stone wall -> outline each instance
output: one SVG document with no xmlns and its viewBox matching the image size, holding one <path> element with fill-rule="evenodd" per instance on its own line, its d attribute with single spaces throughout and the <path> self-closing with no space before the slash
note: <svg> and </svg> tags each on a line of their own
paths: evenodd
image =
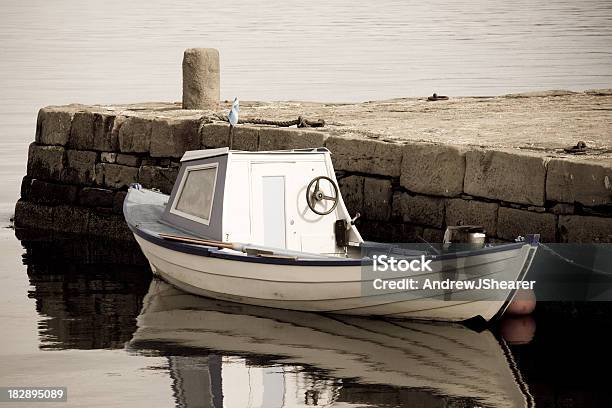
<svg viewBox="0 0 612 408">
<path fill-rule="evenodd" d="M 446 226 L 461 223 L 483 225 L 490 236 L 502 240 L 512 240 L 518 235 L 539 232 L 544 242 L 612 242 L 612 161 L 593 158 L 551 158 L 543 154 L 515 149 L 500 149 L 378 140 L 333 131 L 328 128 L 302 129 L 239 125 L 233 137 L 233 149 L 256 151 L 326 146 L 331 151 L 344 199 L 351 213 L 360 212 L 359 228 L 366 239 L 385 241 L 419 241 L 419 237 L 432 242 L 440 242 Z M 44 108 L 39 111 L 35 141 L 29 147 L 27 173 L 23 180 L 20 199 L 16 207 L 15 226 L 132 239 L 121 214 L 125 192 L 130 183 L 136 182 L 169 193 L 178 172 L 180 156 L 187 150 L 228 146 L 228 126 L 209 112 L 184 110 L 174 104 L 149 104 L 117 107 L 92 107 L 77 105 Z"/>
</svg>

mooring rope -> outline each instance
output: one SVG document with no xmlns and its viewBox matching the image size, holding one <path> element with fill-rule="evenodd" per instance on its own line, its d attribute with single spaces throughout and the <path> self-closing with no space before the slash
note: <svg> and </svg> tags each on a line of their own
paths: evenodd
<svg viewBox="0 0 612 408">
<path fill-rule="evenodd" d="M 563 261 L 579 268 L 598 273 L 608 275 L 610 275 L 610 271 L 606 271 L 595 268 L 591 266 L 587 266 L 579 263 L 560 254 L 547 245 L 540 243 L 540 247 L 544 249 L 550 253 Z"/>
<path fill-rule="evenodd" d="M 299 115 L 298 118 L 294 120 L 273 120 L 258 118 L 239 118 L 238 124 L 246 124 L 269 125 L 280 127 L 288 127 L 297 125 L 298 128 L 311 127 L 324 127 L 326 122 L 322 119 L 314 120 L 314 121 L 306 119 Z M 228 118 L 222 114 L 216 113 L 217 118 L 223 121 L 228 122 Z"/>
</svg>

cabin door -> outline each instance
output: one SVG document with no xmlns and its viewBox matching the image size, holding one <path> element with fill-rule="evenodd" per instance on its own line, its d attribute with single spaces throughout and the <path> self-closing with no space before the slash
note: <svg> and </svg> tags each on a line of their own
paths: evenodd
<svg viewBox="0 0 612 408">
<path fill-rule="evenodd" d="M 288 199 L 290 195 L 291 183 L 287 175 L 287 163 L 252 163 L 251 168 L 252 173 L 251 228 L 254 242 L 261 242 L 266 246 L 278 248 L 290 249 L 295 247 L 291 236 L 288 232 L 288 226 L 294 222 L 295 214 L 290 213 Z"/>
</svg>

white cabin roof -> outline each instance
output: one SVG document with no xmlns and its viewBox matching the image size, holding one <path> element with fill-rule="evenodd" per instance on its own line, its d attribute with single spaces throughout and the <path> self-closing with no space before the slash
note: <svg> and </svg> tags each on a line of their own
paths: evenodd
<svg viewBox="0 0 612 408">
<path fill-rule="evenodd" d="M 185 152 L 181 159 L 181 162 L 196 160 L 205 158 L 218 156 L 230 153 L 235 154 L 259 155 L 264 154 L 268 155 L 285 154 L 308 154 L 329 152 L 328 149 L 322 147 L 316 148 L 284 150 L 266 151 L 258 151 L 254 152 L 248 151 L 231 150 L 224 146 L 223 148 L 196 150 Z"/>
<path fill-rule="evenodd" d="M 200 150 L 186 151 L 182 157 L 181 162 L 194 160 L 211 157 L 227 154 L 230 150 L 226 147 L 221 148 Z"/>
</svg>

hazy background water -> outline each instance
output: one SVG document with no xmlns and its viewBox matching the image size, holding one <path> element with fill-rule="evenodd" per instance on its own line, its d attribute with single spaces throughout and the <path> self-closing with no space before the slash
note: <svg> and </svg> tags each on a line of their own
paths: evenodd
<svg viewBox="0 0 612 408">
<path fill-rule="evenodd" d="M 3 196 L 9 198 L 0 210 L 5 217 L 10 211 L 23 166 L 26 144 L 33 139 L 36 110 L 47 104 L 128 102 L 181 99 L 181 59 L 185 47 L 216 47 L 221 51 L 221 98 L 280 100 L 358 101 L 439 93 L 453 95 L 487 95 L 556 88 L 581 89 L 612 86 L 612 2 L 605 0 L 513 0 L 438 0 L 426 1 L 404 0 L 356 1 L 352 0 L 292 2 L 285 0 L 251 1 L 206 1 L 166 0 L 86 2 L 75 0 L 0 2 L 0 131 L 3 159 L 0 163 Z"/>
<path fill-rule="evenodd" d="M 283 100 L 358 101 L 438 93 L 454 95 L 487 95 L 552 88 L 582 89 L 612 86 L 612 2 L 605 0 L 513 0 L 438 0 L 426 1 L 404 0 L 356 1 L 352 0 L 293 2 L 285 0 L 253 1 L 206 1 L 166 0 L 84 2 L 76 0 L 1 2 L 0 7 L 0 132 L 3 144 L 0 172 L 3 182 L 2 194 L 15 198 L 27 143 L 32 140 L 37 109 L 47 104 L 128 102 L 181 99 L 181 59 L 185 47 L 216 47 L 221 53 L 221 98 Z M 5 216 L 13 204 L 0 210 Z"/>
<path fill-rule="evenodd" d="M 215 47 L 221 51 L 221 98 L 283 100 L 357 101 L 439 93 L 454 95 L 487 95 L 556 88 L 577 90 L 612 86 L 612 2 L 604 0 L 581 1 L 475 0 L 391 1 L 313 0 L 301 3 L 286 1 L 124 1 L 30 0 L 0 3 L 0 218 L 8 226 L 25 169 L 28 144 L 33 140 L 37 110 L 44 105 L 72 103 L 113 103 L 181 99 L 181 54 L 186 47 Z M 131 286 L 133 275 L 117 277 L 117 268 L 101 266 L 92 274 L 87 268 L 55 267 L 49 273 L 44 258 L 32 270 L 21 263 L 22 247 L 9 229 L 0 230 L 0 324 L 4 329 L 0 346 L 0 378 L 43 380 L 54 378 L 73 387 L 82 405 L 165 405 L 174 403 L 166 359 L 126 354 L 120 347 L 135 328 L 135 318 L 144 289 Z M 595 356 L 576 354 L 575 369 L 563 370 L 559 355 L 583 337 L 558 343 L 551 338 L 567 339 L 566 333 L 556 331 L 553 321 L 551 332 L 526 355 L 522 366 L 537 365 L 539 355 L 548 356 L 531 377 L 537 380 L 542 366 L 553 367 L 542 374 L 543 387 L 550 387 L 549 379 L 558 373 L 560 387 L 552 391 L 563 402 L 558 390 L 584 380 L 586 390 L 593 386 L 593 379 L 566 375 L 590 369 L 581 365 Z M 577 346 L 581 350 L 592 350 L 600 360 L 604 347 Z M 64 351 L 39 351 L 57 346 Z M 390 394 L 378 388 L 371 393 Z"/>
</svg>

